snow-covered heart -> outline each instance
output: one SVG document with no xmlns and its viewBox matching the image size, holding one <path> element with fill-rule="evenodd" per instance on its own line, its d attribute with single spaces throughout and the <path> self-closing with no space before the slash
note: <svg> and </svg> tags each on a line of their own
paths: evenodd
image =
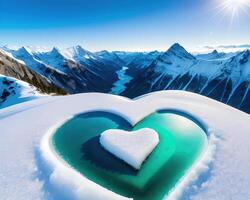
<svg viewBox="0 0 250 200">
<path fill-rule="evenodd" d="M 188 114 L 173 110 L 166 110 L 171 104 L 166 103 L 165 97 L 156 93 L 132 101 L 128 99 L 111 95 L 97 94 L 89 94 L 84 96 L 85 104 L 79 103 L 70 119 L 52 127 L 44 137 L 41 145 L 42 153 L 42 157 L 51 167 L 52 172 L 48 181 L 52 180 L 50 184 L 59 188 L 64 188 L 60 192 L 69 192 L 75 195 L 79 199 L 145 199 L 143 200 L 151 199 L 160 200 L 166 197 L 168 198 L 175 199 L 176 195 L 193 180 L 193 170 L 197 168 L 196 163 L 200 163 L 199 159 L 207 148 L 209 144 L 206 130 L 201 127 L 199 123 Z M 156 131 L 160 140 L 157 146 L 144 162 L 140 170 L 136 171 L 125 165 L 101 146 L 100 141 L 101 134 L 106 130 L 119 129 L 130 131 L 136 131 L 144 128 L 149 128 Z M 94 101 L 100 97 L 103 101 Z"/>
<path fill-rule="evenodd" d="M 122 130 L 116 129 L 110 129 L 103 132 L 100 137 L 100 143 L 105 149 L 111 153 L 136 169 L 140 169 L 142 164 L 149 155 L 155 148 L 159 142 L 159 137 L 156 131 L 152 129 L 148 128 L 144 128 L 139 130 L 130 132 Z"/>
</svg>

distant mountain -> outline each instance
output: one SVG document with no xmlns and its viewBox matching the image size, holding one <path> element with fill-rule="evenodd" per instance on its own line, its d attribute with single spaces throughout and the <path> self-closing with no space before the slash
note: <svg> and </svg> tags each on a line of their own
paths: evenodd
<svg viewBox="0 0 250 200">
<path fill-rule="evenodd" d="M 146 52 L 134 52 L 118 51 L 113 51 L 112 53 L 116 54 L 119 58 L 123 60 L 124 64 L 127 65 L 132 61 L 138 57 L 142 56 L 148 53 Z"/>
<path fill-rule="evenodd" d="M 35 51 L 28 47 L 23 47 L 17 50 L 3 49 L 8 52 L 13 57 L 19 61 L 21 60 L 27 67 L 54 83 L 57 87 L 61 88 L 68 93 L 91 92 L 108 92 L 112 86 L 113 82 L 117 80 L 117 76 L 115 72 L 121 67 L 114 62 L 100 57 L 97 55 L 87 51 L 83 49 L 79 46 L 60 51 L 57 47 L 48 52 L 43 52 Z"/>
<path fill-rule="evenodd" d="M 126 86 L 126 89 L 120 94 L 131 98 L 154 91 L 165 90 L 185 90 L 190 91 L 204 95 L 228 104 L 247 112 L 250 112 L 250 51 L 248 50 L 238 53 L 231 57 L 223 59 L 218 59 L 218 57 L 209 57 L 208 60 L 196 58 L 187 52 L 184 48 L 177 44 L 175 44 L 167 51 L 158 57 L 149 65 L 141 69 L 137 76 L 132 79 Z M 211 55 L 218 54 L 214 51 Z"/>
<path fill-rule="evenodd" d="M 126 67 L 128 68 L 127 73 L 128 74 L 131 76 L 136 77 L 137 75 L 141 70 L 143 68 L 147 66 L 153 62 L 161 53 L 157 51 L 152 51 L 154 52 L 143 53 L 139 54 L 132 59 L 127 65 Z"/>
<path fill-rule="evenodd" d="M 110 62 L 113 62 L 114 66 L 115 65 L 121 66 L 126 65 L 126 62 L 115 53 L 114 52 L 110 52 L 106 50 L 103 51 L 97 52 L 96 51 L 96 55 L 97 55 L 104 60 L 106 60 Z"/>
<path fill-rule="evenodd" d="M 111 52 L 107 51 L 93 52 L 86 50 L 80 46 L 76 46 L 64 49 L 54 48 L 49 51 L 44 51 L 37 48 L 25 47 L 18 49 L 3 48 L 5 55 L 12 59 L 12 61 L 30 71 L 38 77 L 41 77 L 49 83 L 67 93 L 94 92 L 101 92 L 117 94 L 132 98 L 154 91 L 165 90 L 186 90 L 201 94 L 212 98 L 235 107 L 246 112 L 250 113 L 250 56 L 249 50 L 231 53 L 219 52 L 215 49 L 211 53 L 194 55 L 186 51 L 180 44 L 176 43 L 170 47 L 167 51 L 163 52 L 154 51 L 150 52 L 133 52 L 115 51 Z M 5 71 L 3 73 L 3 68 L 0 68 L 0 73 L 7 75 Z M 25 79 L 21 77 L 14 76 L 24 81 Z"/>
<path fill-rule="evenodd" d="M 52 82 L 42 75 L 38 73 L 34 70 L 28 67 L 20 61 L 18 61 L 13 58 L 7 53 L 3 51 L 0 51 L 0 74 L 7 76 L 13 77 L 17 79 L 22 80 L 33 85 L 38 88 L 41 92 L 45 93 L 49 93 L 66 94 L 64 90 L 57 86 Z"/>
<path fill-rule="evenodd" d="M 211 53 L 201 54 L 196 55 L 195 57 L 199 59 L 206 60 L 210 60 L 225 59 L 229 58 L 236 55 L 238 53 L 236 52 L 227 53 L 221 52 L 216 51 L 218 50 L 213 50 Z"/>
</svg>

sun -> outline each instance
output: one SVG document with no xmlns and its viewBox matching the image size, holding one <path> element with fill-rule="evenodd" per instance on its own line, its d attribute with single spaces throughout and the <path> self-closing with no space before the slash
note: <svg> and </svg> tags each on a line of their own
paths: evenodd
<svg viewBox="0 0 250 200">
<path fill-rule="evenodd" d="M 225 12 L 230 15 L 231 15 L 231 20 L 233 21 L 235 17 L 237 17 L 242 13 L 247 14 L 249 16 L 250 14 L 248 9 L 250 8 L 250 0 L 222 0 L 222 1 L 219 6 L 221 12 Z"/>
<path fill-rule="evenodd" d="M 250 2 L 250 0 L 224 0 L 224 3 L 223 1 L 222 6 L 230 12 L 230 11 L 233 12 L 237 12 L 242 9 L 243 9 L 248 6 L 249 6 Z"/>
</svg>

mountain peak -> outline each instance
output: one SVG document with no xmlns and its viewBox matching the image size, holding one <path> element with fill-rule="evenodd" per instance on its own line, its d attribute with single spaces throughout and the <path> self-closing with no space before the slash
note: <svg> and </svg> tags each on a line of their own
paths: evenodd
<svg viewBox="0 0 250 200">
<path fill-rule="evenodd" d="M 64 58 L 64 57 L 60 49 L 56 47 L 53 47 L 53 48 L 50 52 L 46 53 L 48 55 L 54 57 L 52 56 L 59 58 Z"/>
<path fill-rule="evenodd" d="M 215 55 L 219 54 L 217 50 L 213 50 L 211 53 Z"/>
<path fill-rule="evenodd" d="M 169 49 L 169 50 L 173 49 L 171 50 L 177 50 L 184 49 L 184 47 L 183 47 L 178 43 L 174 43 Z"/>
<path fill-rule="evenodd" d="M 23 46 L 24 47 L 19 48 L 16 52 L 21 55 L 26 55 L 27 57 L 27 55 L 31 56 L 32 54 L 31 50 L 27 47 Z"/>
<path fill-rule="evenodd" d="M 76 45 L 75 48 L 78 49 L 83 49 L 81 45 Z"/>
<path fill-rule="evenodd" d="M 72 47 L 75 51 L 80 52 L 86 52 L 86 51 L 81 45 L 77 45 Z"/>
<path fill-rule="evenodd" d="M 240 56 L 240 61 L 239 59 L 240 64 L 244 64 L 248 62 L 250 59 L 250 50 L 248 49 L 244 51 L 243 51 Z"/>
<path fill-rule="evenodd" d="M 53 47 L 52 52 L 59 52 L 59 49 L 57 47 Z"/>
<path fill-rule="evenodd" d="M 70 48 L 67 49 L 73 53 L 73 54 L 78 55 L 85 55 L 89 53 L 91 53 L 85 49 L 80 45 L 75 45 L 77 46 L 74 46 Z"/>
<path fill-rule="evenodd" d="M 179 56 L 177 57 L 182 57 L 190 59 L 195 59 L 195 57 L 191 55 L 191 54 L 187 52 L 185 48 L 180 45 L 179 43 L 176 43 L 172 45 L 165 53 L 165 54 Z"/>
<path fill-rule="evenodd" d="M 60 49 L 56 47 L 53 47 L 53 48 L 50 53 L 56 55 L 61 55 Z"/>
<path fill-rule="evenodd" d="M 94 58 L 94 54 L 91 52 L 85 49 L 81 46 L 79 45 L 75 45 L 77 46 L 68 47 L 70 48 L 62 49 L 61 52 L 62 54 L 69 59 L 77 61 L 82 61 L 80 62 L 87 60 L 85 59 Z"/>
<path fill-rule="evenodd" d="M 147 54 L 159 54 L 160 52 L 156 50 L 152 51 Z"/>
<path fill-rule="evenodd" d="M 186 49 L 179 44 L 180 43 L 176 43 L 172 45 L 167 51 L 168 52 L 180 52 L 187 53 L 187 54 L 189 53 L 185 50 Z"/>
<path fill-rule="evenodd" d="M 110 54 L 110 52 L 106 50 L 103 50 L 98 53 L 106 54 Z"/>
<path fill-rule="evenodd" d="M 249 55 L 250 54 L 250 50 L 248 49 L 244 51 L 245 53 Z"/>
</svg>

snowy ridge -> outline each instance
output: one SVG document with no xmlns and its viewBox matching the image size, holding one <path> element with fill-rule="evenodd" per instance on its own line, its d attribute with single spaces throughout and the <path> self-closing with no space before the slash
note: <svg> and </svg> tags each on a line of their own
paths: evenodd
<svg viewBox="0 0 250 200">
<path fill-rule="evenodd" d="M 31 69 L 35 71 L 66 92 L 70 94 L 85 92 L 101 92 L 117 94 L 132 98 L 151 92 L 162 90 L 186 90 L 204 95 L 230 105 L 246 112 L 250 114 L 250 59 L 249 50 L 242 50 L 238 52 L 220 52 L 214 49 L 211 53 L 203 54 L 193 55 L 186 51 L 180 44 L 176 43 L 164 52 L 152 51 L 154 52 L 128 52 L 116 51 L 110 52 L 105 50 L 98 52 L 91 52 L 78 45 L 70 48 L 62 49 L 56 47 L 49 51 L 42 50 L 32 47 L 24 47 L 17 50 L 8 49 L 7 47 L 3 47 L 4 51 L 19 61 L 23 62 Z"/>
<path fill-rule="evenodd" d="M 42 96 L 37 90 L 37 89 L 25 82 L 18 80 L 17 79 L 1 75 L 0 76 L 0 109 L 5 107 L 13 105 L 19 103 L 32 100 L 32 99 L 41 98 Z"/>
<path fill-rule="evenodd" d="M 77 62 L 85 61 L 85 62 L 89 59 L 97 59 L 94 53 L 91 53 L 91 52 L 84 49 L 79 45 L 78 46 L 74 46 L 66 49 L 61 49 L 60 51 L 65 57 L 74 61 Z"/>
<path fill-rule="evenodd" d="M 213 52 L 202 54 L 198 54 L 194 56 L 197 58 L 203 60 L 222 60 L 227 59 L 234 56 L 238 53 L 240 52 L 231 52 L 229 53 L 219 52 L 216 50 L 211 51 Z"/>
<path fill-rule="evenodd" d="M 135 76 L 133 70 L 128 70 L 127 75 L 134 77 L 130 82 L 126 84 L 126 89 L 121 94 L 121 95 L 133 98 L 140 95 L 154 91 L 165 90 L 185 90 L 198 93 L 231 105 L 246 112 L 250 112 L 250 107 L 249 103 L 250 97 L 249 87 L 250 81 L 250 57 L 249 50 L 247 50 L 233 54 L 227 54 L 214 52 L 201 58 L 198 55 L 196 58 L 190 54 L 182 47 L 178 44 L 174 44 L 169 50 L 164 53 L 159 55 L 151 64 L 141 69 L 138 67 L 134 70 L 136 75 Z"/>
<path fill-rule="evenodd" d="M 68 93 L 91 92 L 95 91 L 98 92 L 108 92 L 112 86 L 113 82 L 117 79 L 116 71 L 121 68 L 111 59 L 102 58 L 96 54 L 90 52 L 86 50 L 79 46 L 75 47 L 64 49 L 60 49 L 55 47 L 51 50 L 39 51 L 39 48 L 29 47 L 22 47 L 16 50 L 10 49 L 3 47 L 2 49 L 9 54 L 18 61 L 20 60 L 28 66 L 31 69 L 37 73 L 45 77 L 53 83 L 58 87 L 62 89 Z"/>
</svg>

